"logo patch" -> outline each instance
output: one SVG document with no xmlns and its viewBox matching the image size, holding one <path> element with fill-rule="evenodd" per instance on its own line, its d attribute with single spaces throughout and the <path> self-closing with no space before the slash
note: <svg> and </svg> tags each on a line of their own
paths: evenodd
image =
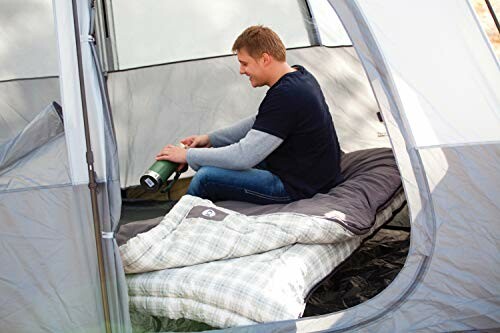
<svg viewBox="0 0 500 333">
<path fill-rule="evenodd" d="M 216 214 L 217 213 L 213 210 L 211 209 L 207 209 L 202 212 L 202 214 L 203 216 L 211 218 L 215 216 Z"/>
<path fill-rule="evenodd" d="M 194 206 L 189 212 L 186 217 L 187 218 L 202 218 L 215 221 L 222 221 L 228 214 L 225 212 L 221 210 L 214 207 L 207 206 L 203 206 L 199 205 L 201 206 Z"/>
</svg>

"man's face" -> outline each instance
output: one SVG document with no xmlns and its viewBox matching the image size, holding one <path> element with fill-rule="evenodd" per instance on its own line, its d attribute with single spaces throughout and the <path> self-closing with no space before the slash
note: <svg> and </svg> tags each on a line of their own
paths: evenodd
<svg viewBox="0 0 500 333">
<path fill-rule="evenodd" d="M 256 59 L 250 56 L 244 48 L 237 51 L 237 57 L 240 64 L 240 74 L 248 75 L 252 87 L 259 87 L 263 86 L 267 84 L 267 77 L 264 64 L 263 57 Z"/>
</svg>

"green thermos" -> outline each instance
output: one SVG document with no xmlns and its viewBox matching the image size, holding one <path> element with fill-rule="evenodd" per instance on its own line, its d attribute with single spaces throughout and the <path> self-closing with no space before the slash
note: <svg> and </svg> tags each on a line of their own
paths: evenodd
<svg viewBox="0 0 500 333">
<path fill-rule="evenodd" d="M 157 191 L 166 183 L 168 179 L 178 168 L 179 164 L 170 161 L 162 160 L 158 160 L 148 169 L 140 179 L 140 183 L 146 190 L 151 191 Z"/>
</svg>

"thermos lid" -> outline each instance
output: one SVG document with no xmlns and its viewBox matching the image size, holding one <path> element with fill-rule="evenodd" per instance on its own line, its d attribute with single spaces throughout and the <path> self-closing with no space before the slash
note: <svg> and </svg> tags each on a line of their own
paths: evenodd
<svg viewBox="0 0 500 333">
<path fill-rule="evenodd" d="M 140 179 L 140 183 L 146 190 L 151 191 L 158 191 L 161 186 L 163 182 L 160 175 L 156 172 L 151 170 L 149 170 L 145 172 L 145 173 Z"/>
</svg>

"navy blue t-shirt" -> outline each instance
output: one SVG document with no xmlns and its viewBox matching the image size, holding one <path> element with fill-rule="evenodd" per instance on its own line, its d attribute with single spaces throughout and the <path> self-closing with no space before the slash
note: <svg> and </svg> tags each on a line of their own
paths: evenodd
<svg viewBox="0 0 500 333">
<path fill-rule="evenodd" d="M 298 70 L 286 74 L 277 81 L 268 91 L 260 105 L 253 129 L 268 133 L 284 140 L 282 144 L 269 155 L 265 160 L 267 168 L 281 179 L 289 195 L 295 200 L 310 197 L 319 192 L 324 193 L 342 181 L 340 170 L 340 148 L 330 112 L 318 82 L 303 66 L 293 66 Z"/>
</svg>

